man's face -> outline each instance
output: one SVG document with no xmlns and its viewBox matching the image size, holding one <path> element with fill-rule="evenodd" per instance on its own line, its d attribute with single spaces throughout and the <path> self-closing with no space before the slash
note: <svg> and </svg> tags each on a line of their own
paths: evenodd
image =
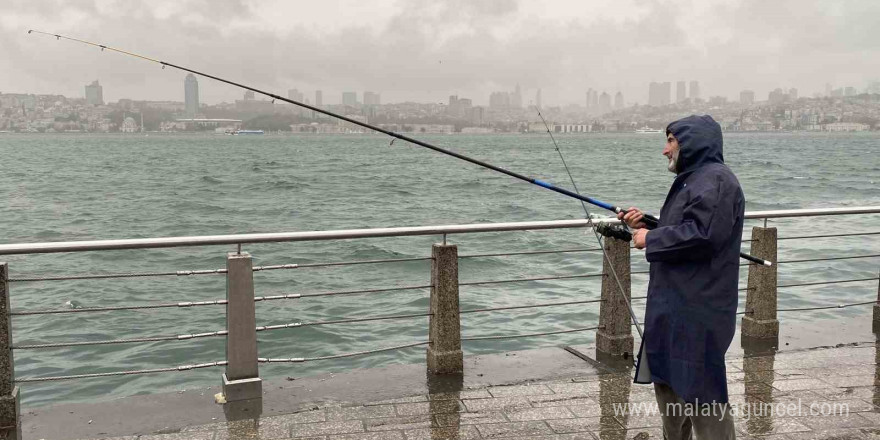
<svg viewBox="0 0 880 440">
<path fill-rule="evenodd" d="M 670 133 L 667 136 L 665 147 L 663 151 L 663 155 L 666 156 L 669 161 L 668 165 L 668 169 L 670 172 L 677 173 L 677 163 L 679 152 L 679 147 L 677 139 Z"/>
</svg>

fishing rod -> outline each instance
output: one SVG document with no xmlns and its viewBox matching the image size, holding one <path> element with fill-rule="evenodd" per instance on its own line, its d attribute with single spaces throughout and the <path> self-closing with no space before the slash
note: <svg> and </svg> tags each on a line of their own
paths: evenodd
<svg viewBox="0 0 880 440">
<path fill-rule="evenodd" d="M 600 207 L 616 213 L 627 212 L 627 210 L 596 199 L 581 195 L 563 188 L 557 187 L 547 182 L 520 174 L 431 144 L 420 140 L 360 121 L 317 107 L 246 85 L 171 63 L 128 51 L 101 44 L 67 36 L 30 29 L 27 34 L 38 34 L 54 37 L 58 40 L 63 39 L 80 43 L 130 56 L 161 65 L 163 69 L 169 67 L 195 74 L 266 96 L 272 99 L 289 103 L 365 128 L 382 133 L 394 138 L 398 139 L 448 155 L 474 164 L 542 187 L 553 191 Z M 770 266 L 770 262 L 741 253 L 742 257 L 759 264 Z M 658 224 L 656 217 L 645 216 L 644 223 Z"/>
</svg>

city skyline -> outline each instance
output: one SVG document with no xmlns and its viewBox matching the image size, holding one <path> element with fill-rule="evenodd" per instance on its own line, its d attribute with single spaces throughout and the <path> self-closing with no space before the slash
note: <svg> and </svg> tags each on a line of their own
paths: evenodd
<svg viewBox="0 0 880 440">
<path fill-rule="evenodd" d="M 555 0 L 541 6 L 518 0 L 466 1 L 379 1 L 368 4 L 344 0 L 306 6 L 285 2 L 251 3 L 244 0 L 214 1 L 208 9 L 195 0 L 162 0 L 121 8 L 113 2 L 58 2 L 11 0 L 0 17 L 0 91 L 78 95 L 83 85 L 99 77 L 105 89 L 104 99 L 178 99 L 179 78 L 138 61 L 89 48 L 27 35 L 27 29 L 39 25 L 49 30 L 132 50 L 277 92 L 296 88 L 310 94 L 321 89 L 329 102 L 348 90 L 381 92 L 383 102 L 444 102 L 450 94 L 472 97 L 475 105 L 485 105 L 492 90 L 512 90 L 519 82 L 523 96 L 532 97 L 540 87 L 545 105 L 578 104 L 588 88 L 613 94 L 620 90 L 629 102 L 646 103 L 645 85 L 653 81 L 699 80 L 703 98 L 722 96 L 735 100 L 744 88 L 762 96 L 778 87 L 798 89 L 804 97 L 823 90 L 826 83 L 863 89 L 880 75 L 880 49 L 870 17 L 880 14 L 880 4 L 864 0 L 835 4 L 811 0 L 762 3 L 742 1 L 693 3 L 685 0 L 632 2 Z M 213 81 L 199 81 L 201 103 L 233 102 L 241 92 Z"/>
</svg>

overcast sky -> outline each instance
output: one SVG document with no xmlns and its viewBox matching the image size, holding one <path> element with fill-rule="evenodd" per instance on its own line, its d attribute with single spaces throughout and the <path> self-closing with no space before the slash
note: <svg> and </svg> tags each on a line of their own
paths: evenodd
<svg viewBox="0 0 880 440">
<path fill-rule="evenodd" d="M 29 28 L 64 34 L 133 51 L 287 95 L 287 89 L 297 88 L 313 101 L 315 89 L 322 89 L 327 104 L 340 103 L 342 91 L 380 91 L 383 103 L 404 101 L 445 102 L 450 94 L 473 98 L 475 104 L 485 104 L 492 90 L 511 90 L 520 83 L 527 104 L 537 88 L 543 89 L 544 105 L 582 103 L 588 87 L 613 94 L 622 90 L 627 102 L 646 102 L 650 81 L 673 81 L 684 80 L 699 80 L 705 97 L 715 94 L 737 99 L 740 89 L 753 89 L 761 100 L 775 87 L 797 87 L 802 97 L 824 90 L 825 84 L 863 88 L 880 77 L 880 0 L 643 0 L 522 0 L 158 0 L 137 2 L 106 0 L 4 0 L 0 12 L 0 92 L 57 93 L 72 97 L 84 97 L 84 85 L 98 78 L 108 102 L 119 98 L 183 101 L 183 73 L 78 44 L 27 34 Z M 210 104 L 242 98 L 242 90 L 199 78 L 202 102 Z"/>
</svg>

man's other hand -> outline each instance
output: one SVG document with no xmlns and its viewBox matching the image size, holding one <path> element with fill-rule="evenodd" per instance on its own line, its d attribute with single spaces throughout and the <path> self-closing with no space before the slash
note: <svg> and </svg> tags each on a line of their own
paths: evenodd
<svg viewBox="0 0 880 440">
<path fill-rule="evenodd" d="M 634 229 L 638 229 L 645 228 L 646 224 L 641 220 L 644 218 L 644 214 L 638 209 L 634 207 L 630 207 L 630 208 L 626 210 L 626 213 L 621 212 L 617 214 L 618 219 L 623 221 L 625 223 L 630 227 Z"/>
<path fill-rule="evenodd" d="M 636 249 L 644 249 L 646 245 L 646 237 L 649 231 L 648 229 L 641 228 L 633 232 L 633 242 Z"/>
</svg>

